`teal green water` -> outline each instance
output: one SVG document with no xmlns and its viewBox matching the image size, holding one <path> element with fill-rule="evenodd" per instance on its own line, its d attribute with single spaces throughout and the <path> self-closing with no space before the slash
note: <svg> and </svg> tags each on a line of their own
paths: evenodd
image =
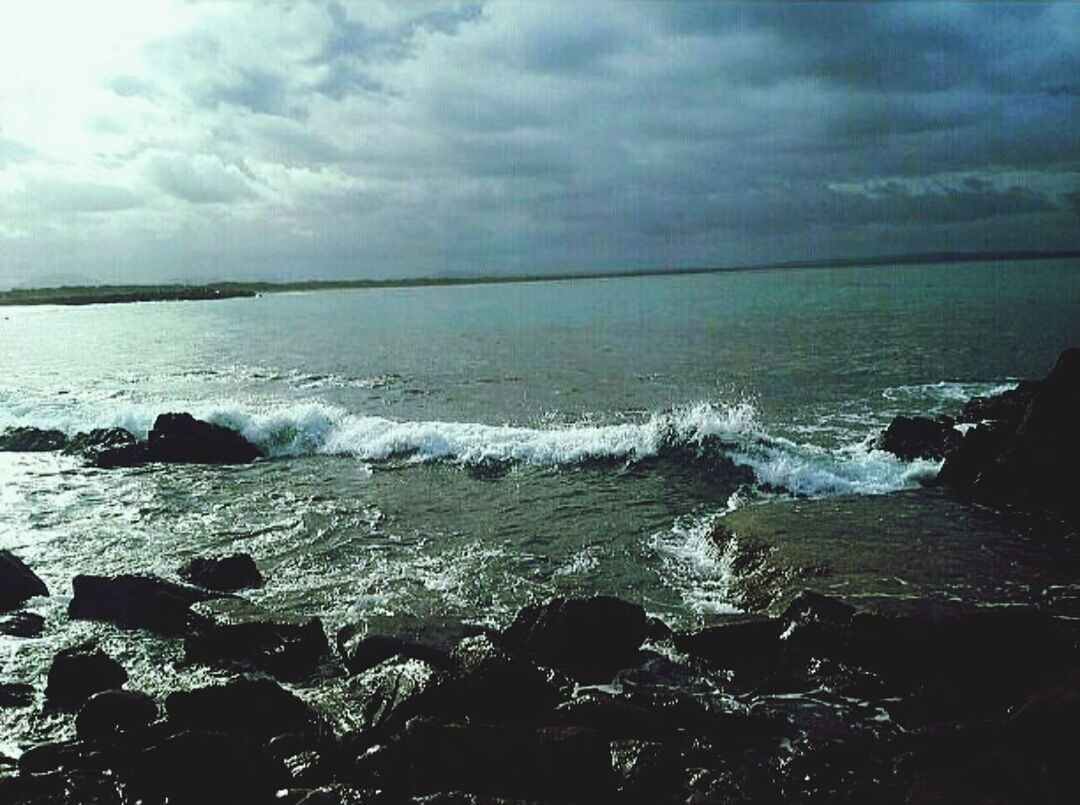
<svg viewBox="0 0 1080 805">
<path fill-rule="evenodd" d="M 102 472 L 55 454 L 0 454 L 0 546 L 14 549 L 45 579 L 54 595 L 33 605 L 50 616 L 46 639 L 19 643 L 0 637 L 10 676 L 33 679 L 57 647 L 91 633 L 114 641 L 106 627 L 69 623 L 61 616 L 73 574 L 148 571 L 169 575 L 190 556 L 241 550 L 252 552 L 269 581 L 250 597 L 278 615 L 321 615 L 331 629 L 349 620 L 441 612 L 484 623 L 503 623 L 522 603 L 545 595 L 608 592 L 636 600 L 676 625 L 690 625 L 730 608 L 726 564 L 701 537 L 705 526 L 738 501 L 880 493 L 913 487 L 937 470 L 931 462 L 907 464 L 870 448 L 872 437 L 896 413 L 955 412 L 967 397 L 1045 373 L 1063 347 L 1080 343 L 1080 262 L 1074 260 L 858 269 L 796 270 L 509 285 L 285 294 L 223 301 L 0 309 L 0 425 L 56 426 L 69 431 L 116 424 L 144 433 L 158 413 L 181 409 L 240 429 L 272 456 L 249 467 L 156 467 Z M 170 665 L 176 648 L 147 639 L 114 643 L 145 688 L 167 687 L 193 673 Z M 40 717 L 16 714 L 10 727 L 18 734 L 41 734 L 55 727 Z"/>
</svg>

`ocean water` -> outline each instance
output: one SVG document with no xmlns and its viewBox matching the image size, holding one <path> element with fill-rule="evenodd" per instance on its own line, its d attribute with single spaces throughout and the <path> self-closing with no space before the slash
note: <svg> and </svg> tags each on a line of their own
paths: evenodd
<svg viewBox="0 0 1080 805">
<path fill-rule="evenodd" d="M 955 413 L 968 397 L 1007 388 L 1019 378 L 1043 376 L 1063 348 L 1080 343 L 1080 260 L 747 272 L 526 284 L 316 292 L 231 300 L 78 307 L 0 308 L 0 428 L 21 424 L 77 430 L 118 424 L 144 436 L 158 413 L 181 410 L 240 430 L 271 457 L 243 467 L 156 466 L 102 472 L 63 455 L 0 453 L 0 547 L 14 549 L 46 582 L 54 595 L 31 605 L 49 617 L 45 637 L 30 642 L 0 637 L 0 656 L 9 679 L 39 682 L 53 652 L 86 636 L 98 636 L 131 670 L 137 687 L 160 691 L 214 674 L 178 665 L 178 647 L 146 635 L 121 637 L 99 624 L 70 623 L 63 614 L 75 573 L 153 572 L 171 577 L 189 557 L 245 550 L 255 557 L 268 583 L 247 596 L 279 617 L 320 615 L 331 632 L 346 622 L 440 614 L 500 626 L 528 601 L 558 594 L 610 593 L 639 602 L 675 627 L 691 627 L 732 609 L 730 559 L 708 539 L 708 531 L 733 508 L 911 489 L 938 471 L 934 461 L 903 462 L 871 447 L 876 434 L 896 413 Z M 13 735 L 39 736 L 64 727 L 40 712 L 8 711 L 0 716 Z"/>
</svg>

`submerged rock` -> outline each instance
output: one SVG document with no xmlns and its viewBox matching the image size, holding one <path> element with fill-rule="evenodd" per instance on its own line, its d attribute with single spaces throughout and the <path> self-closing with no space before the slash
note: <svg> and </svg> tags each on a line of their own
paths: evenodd
<svg viewBox="0 0 1080 805">
<path fill-rule="evenodd" d="M 249 463 L 261 455 L 261 451 L 238 432 L 226 427 L 198 420 L 186 413 L 171 413 L 158 416 L 148 436 L 147 445 L 150 461 L 178 463 L 202 463 L 206 464 Z"/>
<path fill-rule="evenodd" d="M 622 668 L 632 663 L 649 630 L 645 613 L 640 606 L 610 596 L 597 596 L 592 598 L 572 599 L 556 598 L 542 605 L 526 607 L 519 611 L 514 621 L 502 635 L 505 645 L 512 650 L 532 657 L 543 663 L 564 670 L 582 682 L 607 682 Z"/>
<path fill-rule="evenodd" d="M 167 635 L 176 635 L 184 632 L 193 616 L 189 609 L 192 603 L 216 597 L 216 594 L 197 588 L 166 581 L 155 576 L 125 574 L 113 577 L 79 575 L 72 580 L 74 595 L 67 612 L 71 618 L 108 621 L 122 628 L 143 628 Z"/>
<path fill-rule="evenodd" d="M 0 619 L 0 634 L 18 637 L 29 638 L 38 636 L 44 629 L 45 618 L 38 614 L 27 612 L 18 612 Z"/>
<path fill-rule="evenodd" d="M 188 661 L 218 664 L 235 664 L 263 671 L 283 681 L 297 681 L 311 676 L 330 655 L 329 645 L 321 621 L 316 617 L 304 624 L 280 623 L 263 621 L 209 626 L 185 636 L 185 653 Z"/>
<path fill-rule="evenodd" d="M 955 421 L 948 417 L 940 417 L 936 418 L 896 416 L 880 437 L 877 444 L 879 448 L 890 452 L 905 461 L 911 461 L 919 458 L 930 459 L 942 459 L 961 442 L 961 433 L 955 429 Z"/>
<path fill-rule="evenodd" d="M 28 599 L 37 596 L 45 596 L 49 594 L 46 585 L 36 574 L 11 552 L 6 550 L 0 550 L 0 611 L 7 611 L 19 606 Z"/>
<path fill-rule="evenodd" d="M 0 433 L 0 451 L 13 452 L 50 452 L 62 449 L 67 442 L 67 437 L 63 432 L 56 430 L 22 426 L 7 429 Z"/>
<path fill-rule="evenodd" d="M 93 643 L 87 643 L 63 650 L 56 655 L 48 673 L 48 682 L 45 693 L 47 701 L 54 706 L 62 708 L 75 708 L 96 693 L 120 687 L 127 681 L 128 675 L 121 665 L 102 651 Z"/>
<path fill-rule="evenodd" d="M 194 584 L 209 589 L 226 592 L 246 588 L 261 587 L 263 583 L 262 577 L 252 557 L 244 552 L 227 556 L 210 558 L 195 557 L 181 569 L 180 575 Z"/>
</svg>

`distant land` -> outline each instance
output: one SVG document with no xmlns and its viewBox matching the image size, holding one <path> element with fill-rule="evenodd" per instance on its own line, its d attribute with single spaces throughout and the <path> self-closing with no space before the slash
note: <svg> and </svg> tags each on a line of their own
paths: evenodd
<svg viewBox="0 0 1080 805">
<path fill-rule="evenodd" d="M 945 263 L 1080 258 L 1080 250 L 1059 251 L 950 252 L 910 254 L 716 267 L 660 268 L 570 273 L 510 275 L 491 275 L 378 279 L 309 280 L 282 282 L 220 282 L 204 284 L 126 285 L 96 285 L 14 289 L 0 292 L 0 306 L 31 305 L 82 305 L 155 301 L 206 300 L 251 297 L 262 294 L 340 289 L 368 289 L 548 282 L 597 279 L 689 275 L 762 270 L 867 267 Z"/>
</svg>

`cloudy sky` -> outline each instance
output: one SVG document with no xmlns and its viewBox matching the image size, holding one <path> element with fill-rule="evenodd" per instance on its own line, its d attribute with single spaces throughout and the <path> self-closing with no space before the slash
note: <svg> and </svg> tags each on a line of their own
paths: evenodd
<svg viewBox="0 0 1080 805">
<path fill-rule="evenodd" d="M 952 249 L 1080 248 L 1080 4 L 934 4 L 438 3 L 45 2 L 6 4 L 0 22 L 0 286 L 82 281 L 140 281 L 532 272 L 720 264 Z"/>
</svg>

